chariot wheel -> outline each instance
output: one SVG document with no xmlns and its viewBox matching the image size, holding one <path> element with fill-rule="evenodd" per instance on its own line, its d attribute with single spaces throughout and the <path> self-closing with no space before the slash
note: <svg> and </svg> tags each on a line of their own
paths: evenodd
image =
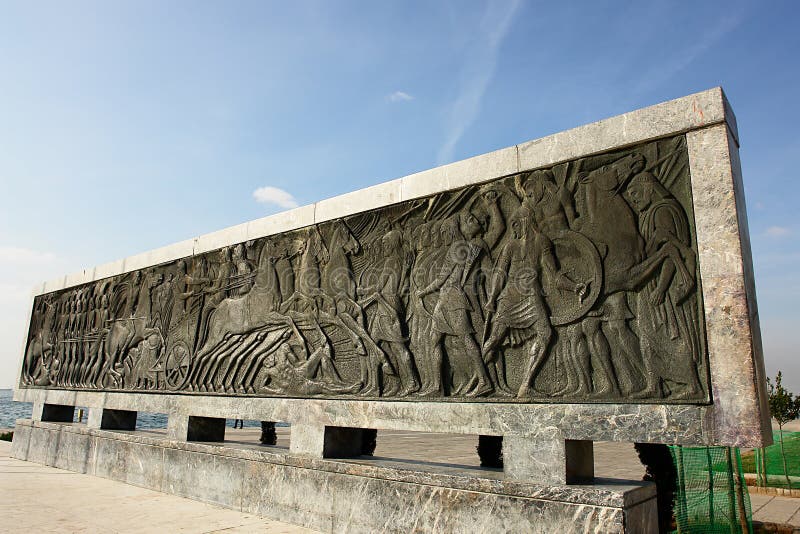
<svg viewBox="0 0 800 534">
<path fill-rule="evenodd" d="M 178 341 L 170 347 L 164 365 L 164 372 L 165 382 L 168 389 L 173 391 L 181 389 L 185 386 L 188 381 L 191 357 L 191 351 L 187 343 L 183 341 Z"/>
</svg>

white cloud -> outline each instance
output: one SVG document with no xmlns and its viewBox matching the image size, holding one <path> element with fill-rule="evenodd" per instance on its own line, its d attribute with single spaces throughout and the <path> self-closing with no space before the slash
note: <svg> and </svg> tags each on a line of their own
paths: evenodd
<svg viewBox="0 0 800 534">
<path fill-rule="evenodd" d="M 395 102 L 410 101 L 415 98 L 411 95 L 402 91 L 395 91 L 393 94 L 387 95 L 386 99 L 391 102 Z"/>
<path fill-rule="evenodd" d="M 474 45 L 466 50 L 464 63 L 462 69 L 458 94 L 447 111 L 445 140 L 438 153 L 438 164 L 452 162 L 455 147 L 466 130 L 476 118 L 480 109 L 482 99 L 495 71 L 499 49 L 511 26 L 514 16 L 520 5 L 520 0 L 489 2 L 473 41 Z"/>
<path fill-rule="evenodd" d="M 270 186 L 264 186 L 253 191 L 253 197 L 257 202 L 267 204 L 274 204 L 282 208 L 289 209 L 298 207 L 298 203 L 290 193 L 282 189 Z"/>
<path fill-rule="evenodd" d="M 7 264 L 28 265 L 33 265 L 53 262 L 56 258 L 55 254 L 48 252 L 44 252 L 21 247 L 0 247 L 0 262 Z"/>
<path fill-rule="evenodd" d="M 772 237 L 781 237 L 789 235 L 791 233 L 789 229 L 785 227 L 777 226 L 771 226 L 766 230 L 765 235 Z"/>
</svg>

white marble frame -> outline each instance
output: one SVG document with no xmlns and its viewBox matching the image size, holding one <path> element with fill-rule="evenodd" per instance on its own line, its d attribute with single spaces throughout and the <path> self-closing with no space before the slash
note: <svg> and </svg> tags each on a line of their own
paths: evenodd
<svg viewBox="0 0 800 534">
<path fill-rule="evenodd" d="M 440 167 L 246 223 L 45 282 L 34 290 L 34 296 L 249 240 L 436 193 L 683 133 L 687 136 L 707 334 L 713 404 L 706 406 L 642 404 L 531 404 L 373 401 L 249 398 L 229 398 L 220 396 L 81 392 L 18 388 L 15 400 L 198 415 L 269 419 L 316 426 L 324 425 L 531 436 L 554 426 L 565 439 L 606 440 L 726 445 L 755 447 L 771 442 L 760 335 L 738 149 L 738 135 L 735 118 L 721 88 L 716 88 Z"/>
</svg>

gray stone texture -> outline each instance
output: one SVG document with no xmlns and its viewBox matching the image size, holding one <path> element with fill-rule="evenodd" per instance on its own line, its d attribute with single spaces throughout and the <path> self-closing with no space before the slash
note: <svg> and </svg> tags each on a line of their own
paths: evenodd
<svg viewBox="0 0 800 534">
<path fill-rule="evenodd" d="M 715 434 L 714 443 L 759 447 L 762 441 L 771 442 L 763 359 L 744 194 L 737 145 L 730 128 L 720 124 L 708 128 L 688 133 L 687 140 L 691 164 L 698 248 L 703 289 L 714 408 L 710 414 L 709 426 Z"/>
<path fill-rule="evenodd" d="M 564 439 L 601 441 L 662 442 L 689 445 L 712 443 L 706 424 L 710 406 L 688 406 L 641 404 L 509 404 L 501 403 L 481 404 L 469 403 L 333 400 L 318 399 L 244 398 L 210 395 L 133 394 L 117 392 L 95 392 L 34 389 L 15 390 L 15 400 L 30 402 L 37 400 L 111 409 L 133 409 L 142 412 L 175 414 L 176 421 L 186 418 L 188 413 L 203 417 L 221 418 L 230 417 L 291 423 L 293 430 L 292 450 L 317 456 L 321 454 L 325 426 L 385 429 L 493 435 L 531 435 L 541 428 L 557 428 Z M 301 444 L 294 434 L 310 435 L 308 445 Z"/>
<path fill-rule="evenodd" d="M 451 475 L 371 465 L 367 462 L 315 459 L 272 451 L 280 449 L 238 449 L 203 443 L 178 442 L 136 433 L 105 431 L 74 425 L 18 421 L 12 451 L 14 458 L 59 466 L 64 469 L 91 474 L 268 517 L 327 532 L 520 532 L 647 532 L 654 519 L 654 486 L 650 483 L 599 481 L 591 485 L 555 486 L 510 481 L 475 475 L 474 471 Z M 34 450 L 51 450 L 53 455 L 45 459 L 30 453 Z"/>
</svg>

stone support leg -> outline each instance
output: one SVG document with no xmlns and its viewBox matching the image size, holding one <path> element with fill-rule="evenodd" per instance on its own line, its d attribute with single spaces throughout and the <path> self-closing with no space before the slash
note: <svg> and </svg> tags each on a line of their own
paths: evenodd
<svg viewBox="0 0 800 534">
<path fill-rule="evenodd" d="M 362 454 L 363 433 L 365 429 L 357 428 L 324 426 L 302 423 L 292 423 L 290 451 L 296 454 L 302 454 L 318 458 L 339 458 L 356 457 Z"/>
<path fill-rule="evenodd" d="M 73 422 L 75 407 L 71 405 L 64 405 L 50 404 L 39 402 L 34 402 L 32 414 L 33 421 L 54 422 Z"/>
<path fill-rule="evenodd" d="M 321 425 L 292 422 L 291 427 L 290 450 L 291 453 L 304 455 L 319 458 L 323 458 L 325 426 Z"/>
<path fill-rule="evenodd" d="M 565 440 L 557 429 L 545 429 L 534 435 L 506 435 L 503 439 L 503 450 L 504 472 L 508 479 L 544 484 L 566 484 L 582 482 L 593 478 L 593 446 L 591 441 Z"/>
<path fill-rule="evenodd" d="M 92 428 L 110 430 L 136 430 L 137 411 L 104 409 L 100 408 L 90 408 L 87 420 L 87 427 Z"/>
<path fill-rule="evenodd" d="M 226 418 L 220 418 L 189 416 L 181 414 L 169 414 L 167 433 L 169 439 L 180 441 L 224 442 Z"/>
</svg>

